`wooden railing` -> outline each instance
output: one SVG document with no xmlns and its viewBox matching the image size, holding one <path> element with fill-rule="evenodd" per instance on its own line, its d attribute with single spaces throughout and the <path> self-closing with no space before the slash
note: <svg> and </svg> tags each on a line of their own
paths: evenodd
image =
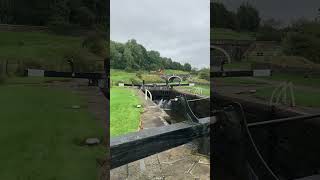
<svg viewBox="0 0 320 180">
<path fill-rule="evenodd" d="M 148 129 L 118 137 L 112 138 L 110 142 L 111 160 L 111 169 L 136 161 L 149 156 L 187 143 L 199 138 L 205 137 L 209 136 L 210 126 L 216 122 L 215 117 L 200 118 L 198 123 L 187 121 L 166 126 Z"/>
</svg>

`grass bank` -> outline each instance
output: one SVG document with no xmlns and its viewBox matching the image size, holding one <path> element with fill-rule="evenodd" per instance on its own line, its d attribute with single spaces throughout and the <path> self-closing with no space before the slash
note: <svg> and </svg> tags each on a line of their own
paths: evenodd
<svg viewBox="0 0 320 180">
<path fill-rule="evenodd" d="M 319 92 L 312 92 L 305 90 L 300 90 L 295 89 L 294 92 L 296 104 L 299 106 L 312 107 L 320 107 L 320 89 Z M 264 88 L 262 89 L 258 89 L 255 95 L 253 95 L 257 97 L 265 100 L 268 101 L 270 100 L 274 88 Z"/>
<path fill-rule="evenodd" d="M 110 89 L 110 130 L 111 136 L 117 136 L 125 134 L 130 132 L 134 132 L 138 130 L 140 119 L 140 115 L 142 111 L 142 109 L 135 107 L 139 104 L 143 104 L 142 103 L 136 93 L 136 90 L 128 88 L 127 88 L 114 87 Z"/>
<path fill-rule="evenodd" d="M 81 56 L 82 59 L 91 60 L 93 61 L 101 59 L 92 53 L 86 48 L 82 48 L 83 37 L 62 36 L 44 32 L 12 32 L 0 31 L 0 60 L 8 60 L 10 65 L 18 62 L 16 61 L 21 61 L 26 62 L 33 65 L 44 67 L 48 69 L 53 69 L 70 68 L 65 59 L 65 58 L 71 56 Z"/>
<path fill-rule="evenodd" d="M 30 86 L 25 86 L 17 84 L 8 79 L 11 84 L 0 85 L 0 141 L 2 145 L 0 149 L 0 158 L 2 162 L 0 165 L 0 179 L 12 180 L 23 179 L 41 180 L 48 179 L 70 180 L 75 178 L 79 180 L 97 179 L 98 173 L 98 167 L 96 163 L 96 158 L 105 158 L 105 146 L 99 146 L 93 147 L 79 146 L 78 142 L 89 137 L 103 137 L 103 129 L 93 115 L 86 110 L 87 100 L 76 94 L 67 91 L 34 85 Z M 77 109 L 72 109 L 72 105 L 79 105 L 83 108 Z M 36 78 L 31 81 L 36 84 Z M 24 79 L 25 82 L 29 80 Z"/>
</svg>

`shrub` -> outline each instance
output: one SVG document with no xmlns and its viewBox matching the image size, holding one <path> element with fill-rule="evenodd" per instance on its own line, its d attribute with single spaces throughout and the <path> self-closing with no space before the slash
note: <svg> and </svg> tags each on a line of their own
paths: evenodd
<svg viewBox="0 0 320 180">
<path fill-rule="evenodd" d="M 198 75 L 200 79 L 204 79 L 210 81 L 210 70 L 205 68 L 205 69 L 200 70 L 200 73 L 199 71 Z"/>
</svg>

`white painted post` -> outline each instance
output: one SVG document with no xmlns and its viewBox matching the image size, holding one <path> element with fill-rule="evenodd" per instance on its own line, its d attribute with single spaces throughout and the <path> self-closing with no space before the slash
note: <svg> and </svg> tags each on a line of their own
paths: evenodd
<svg viewBox="0 0 320 180">
<path fill-rule="evenodd" d="M 148 93 L 150 97 L 151 102 L 152 100 L 152 96 L 151 92 L 147 89 L 145 89 L 145 100 L 148 100 Z"/>
</svg>

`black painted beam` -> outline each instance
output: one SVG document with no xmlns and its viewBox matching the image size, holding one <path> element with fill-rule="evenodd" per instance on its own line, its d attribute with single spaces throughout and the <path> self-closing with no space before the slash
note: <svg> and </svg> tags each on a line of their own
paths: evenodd
<svg viewBox="0 0 320 180">
<path fill-rule="evenodd" d="M 248 127 L 265 127 L 269 125 L 270 126 L 277 126 L 282 123 L 287 123 L 301 121 L 313 119 L 320 118 L 320 114 L 314 114 L 312 115 L 303 115 L 291 117 L 278 119 L 271 120 L 265 121 L 260 122 L 248 123 Z"/>
<path fill-rule="evenodd" d="M 161 152 L 190 142 L 195 139 L 210 135 L 209 134 L 210 124 L 213 124 L 215 121 L 215 117 L 199 119 L 199 123 L 185 122 L 173 124 L 171 125 L 148 129 L 118 137 L 111 138 L 110 144 L 111 158 L 111 169 L 124 165 Z"/>
<path fill-rule="evenodd" d="M 153 86 L 160 87 L 164 87 L 168 85 L 165 84 L 146 84 L 143 86 L 148 87 L 155 87 Z M 171 86 L 190 86 L 190 84 L 188 83 L 185 83 L 181 84 L 168 84 Z M 124 83 L 124 86 L 136 86 L 140 87 L 144 85 L 140 84 L 134 84 Z"/>
<path fill-rule="evenodd" d="M 212 78 L 217 77 L 248 77 L 253 76 L 253 71 L 249 70 L 250 71 L 222 71 L 210 72 L 210 75 Z"/>
<path fill-rule="evenodd" d="M 44 76 L 47 77 L 58 77 L 75 78 L 92 79 L 103 79 L 103 73 L 79 73 L 75 72 L 74 74 L 71 72 L 66 72 L 50 71 L 44 71 Z"/>
</svg>

